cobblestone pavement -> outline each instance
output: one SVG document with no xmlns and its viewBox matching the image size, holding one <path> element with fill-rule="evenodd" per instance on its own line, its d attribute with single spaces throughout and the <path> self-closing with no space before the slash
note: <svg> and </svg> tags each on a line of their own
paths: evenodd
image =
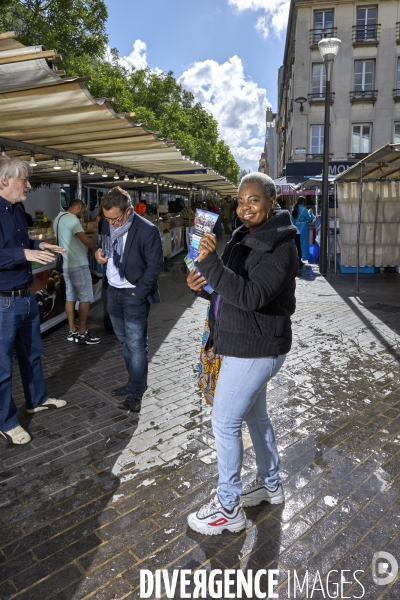
<svg viewBox="0 0 400 600">
<path fill-rule="evenodd" d="M 209 538 L 190 531 L 186 524 L 187 514 L 209 499 L 216 488 L 217 467 L 209 410 L 196 389 L 195 372 L 206 302 L 192 297 L 187 291 L 181 256 L 176 258 L 160 278 L 163 302 L 150 310 L 150 381 L 140 416 L 121 414 L 109 392 L 125 382 L 125 369 L 118 340 L 101 329 L 100 307 L 95 307 L 91 317 L 91 330 L 103 338 L 97 347 L 84 347 L 66 342 L 66 324 L 44 335 L 44 367 L 50 394 L 68 399 L 68 409 L 29 416 L 22 412 L 21 422 L 33 436 L 32 444 L 17 448 L 0 441 L 1 494 L 0 499 L 0 599 L 5 600 L 118 600 L 139 598 L 139 569 L 190 569 L 279 570 L 278 598 L 307 597 L 318 598 L 358 597 L 390 600 L 400 598 L 400 580 L 385 586 L 373 583 L 371 565 L 374 552 L 386 550 L 400 561 L 399 511 L 400 421 L 400 372 L 399 353 L 400 277 L 396 274 L 382 274 L 361 278 L 361 294 L 354 293 L 354 275 L 324 279 L 306 270 L 298 282 L 298 308 L 294 318 L 294 346 L 283 368 L 269 387 L 269 406 L 278 439 L 286 503 L 275 507 L 265 503 L 247 510 L 247 529 L 239 534 L 227 533 Z M 245 450 L 243 477 L 245 482 L 255 475 L 255 461 L 247 429 L 243 430 Z M 293 591 L 293 569 L 301 582 L 308 572 L 310 592 Z M 18 368 L 13 380 L 16 402 L 24 406 Z M 330 570 L 345 571 L 340 592 L 340 573 L 331 573 L 329 586 L 325 578 Z M 266 576 L 261 576 L 261 589 L 266 589 Z M 355 570 L 365 592 L 353 576 Z M 175 598 L 185 597 L 177 590 Z"/>
</svg>

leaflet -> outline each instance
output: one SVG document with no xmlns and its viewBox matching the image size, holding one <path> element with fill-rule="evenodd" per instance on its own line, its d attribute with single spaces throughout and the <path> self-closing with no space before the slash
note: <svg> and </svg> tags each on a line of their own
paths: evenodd
<svg viewBox="0 0 400 600">
<path fill-rule="evenodd" d="M 201 238 L 203 237 L 205 233 L 211 233 L 214 227 L 219 215 L 214 213 L 197 208 L 195 217 L 194 230 L 192 237 L 188 255 L 184 259 L 190 271 L 197 267 L 195 267 L 195 263 L 199 255 L 199 246 Z M 208 283 L 204 288 L 204 290 L 211 294 L 214 291 Z M 195 272 L 198 272 L 197 268 Z"/>
</svg>

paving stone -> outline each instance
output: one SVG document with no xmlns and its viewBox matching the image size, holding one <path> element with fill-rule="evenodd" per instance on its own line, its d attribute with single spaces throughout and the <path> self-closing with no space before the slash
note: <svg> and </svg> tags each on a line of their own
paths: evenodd
<svg viewBox="0 0 400 600">
<path fill-rule="evenodd" d="M 67 398 L 68 409 L 28 417 L 20 413 L 35 439 L 23 449 L 0 442 L 0 480 L 3 492 L 0 498 L 0 571 L 6 577 L 9 569 L 15 581 L 7 580 L 0 586 L 0 599 L 108 600 L 138 598 L 139 568 L 254 568 L 279 568 L 280 598 L 288 598 L 285 580 L 288 568 L 313 571 L 337 568 L 368 569 L 364 575 L 366 598 L 377 598 L 369 571 L 373 552 L 385 548 L 398 556 L 400 549 L 398 501 L 400 497 L 400 373 L 398 316 L 368 309 L 381 301 L 396 305 L 400 289 L 398 276 L 379 274 L 379 280 L 361 278 L 363 304 L 354 304 L 354 277 L 297 279 L 297 310 L 293 318 L 294 345 L 279 375 L 269 384 L 268 407 L 276 429 L 286 498 L 285 505 L 246 508 L 247 529 L 240 533 L 205 538 L 187 528 L 186 517 L 215 494 L 217 479 L 215 443 L 211 427 L 211 408 L 204 404 L 196 387 L 196 365 L 207 302 L 193 297 L 187 290 L 180 256 L 160 277 L 163 304 L 151 306 L 149 329 L 150 375 L 141 413 L 132 417 L 121 413 L 109 392 L 127 379 L 119 341 L 102 331 L 101 305 L 94 305 L 89 319 L 103 341 L 89 353 L 65 343 L 66 323 L 45 334 L 43 364 L 50 392 Z M 245 426 L 244 437 L 246 447 L 242 475 L 245 483 L 255 476 L 255 453 Z M 14 393 L 18 406 L 24 405 L 18 371 L 14 375 Z M 398 599 L 398 588 L 390 586 L 381 597 Z"/>
</svg>

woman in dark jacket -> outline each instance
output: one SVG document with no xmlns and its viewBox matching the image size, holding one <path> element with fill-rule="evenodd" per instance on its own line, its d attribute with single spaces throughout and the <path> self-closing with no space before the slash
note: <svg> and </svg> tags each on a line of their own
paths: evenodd
<svg viewBox="0 0 400 600">
<path fill-rule="evenodd" d="M 260 172 L 244 176 L 239 187 L 237 213 L 243 225 L 236 230 L 220 258 L 216 253 L 217 243 L 215 234 L 205 234 L 200 243 L 200 254 L 197 262 L 198 272 L 192 271 L 188 277 L 188 287 L 204 296 L 203 287 L 207 282 L 213 289 L 210 310 L 210 341 L 215 353 L 223 355 L 222 364 L 215 392 L 212 419 L 217 451 L 219 478 L 217 494 L 209 503 L 188 517 L 188 524 L 192 529 L 208 535 L 219 534 L 225 529 L 239 531 L 246 527 L 246 518 L 242 507 L 257 505 L 264 500 L 277 505 L 285 500 L 279 475 L 279 460 L 273 428 L 266 406 L 266 383 L 279 371 L 291 346 L 291 316 L 295 309 L 295 279 L 298 268 L 298 258 L 294 238 L 297 232 L 287 211 L 275 209 L 276 190 L 272 179 Z M 255 481 L 242 491 L 241 474 L 243 447 L 241 430 L 243 421 L 247 422 L 256 456 L 258 473 Z"/>
</svg>

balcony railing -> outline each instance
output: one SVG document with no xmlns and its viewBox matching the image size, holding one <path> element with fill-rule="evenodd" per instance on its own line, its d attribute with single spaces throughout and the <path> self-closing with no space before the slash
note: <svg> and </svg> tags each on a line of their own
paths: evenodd
<svg viewBox="0 0 400 600">
<path fill-rule="evenodd" d="M 326 92 L 321 92 L 319 93 L 312 93 L 308 94 L 308 100 L 309 104 L 313 104 L 318 103 L 322 104 L 325 103 Z M 331 105 L 334 101 L 334 97 L 336 93 L 332 92 L 330 94 L 330 101 Z"/>
<path fill-rule="evenodd" d="M 306 159 L 309 161 L 322 161 L 324 156 L 325 155 L 321 154 L 317 153 L 319 154 L 308 154 L 306 155 Z M 330 153 L 329 156 L 330 158 L 334 155 Z"/>
<path fill-rule="evenodd" d="M 360 160 L 368 156 L 369 155 L 368 151 L 367 153 L 348 153 L 348 159 L 353 160 Z"/>
<path fill-rule="evenodd" d="M 397 44 L 400 44 L 400 22 L 397 22 L 396 25 L 396 40 Z"/>
<path fill-rule="evenodd" d="M 378 45 L 380 37 L 381 25 L 379 24 L 374 24 L 372 25 L 357 25 L 352 27 L 352 40 L 353 46 L 362 45 Z"/>
<path fill-rule="evenodd" d="M 366 102 L 375 104 L 377 98 L 378 92 L 377 90 L 354 90 L 350 92 L 350 99 L 351 103 L 355 103 Z"/>
<path fill-rule="evenodd" d="M 393 89 L 393 98 L 395 102 L 400 102 L 400 89 Z"/>
<path fill-rule="evenodd" d="M 328 28 L 311 29 L 309 36 L 310 47 L 313 48 L 317 47 L 320 40 L 324 38 L 331 37 L 337 37 L 337 27 L 332 27 Z"/>
</svg>

